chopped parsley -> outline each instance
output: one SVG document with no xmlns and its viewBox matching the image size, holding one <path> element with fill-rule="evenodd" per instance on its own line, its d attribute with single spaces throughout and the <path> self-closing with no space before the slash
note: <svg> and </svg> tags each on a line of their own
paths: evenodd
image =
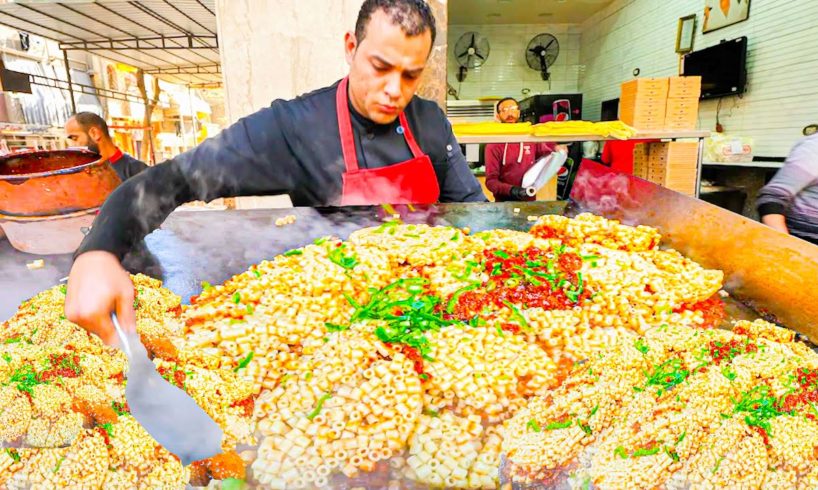
<svg viewBox="0 0 818 490">
<path fill-rule="evenodd" d="M 238 372 L 240 370 L 245 368 L 249 365 L 252 360 L 254 356 L 254 352 L 252 350 L 246 357 L 240 360 L 236 368 L 234 368 L 234 372 Z"/>
<path fill-rule="evenodd" d="M 312 420 L 317 417 L 321 410 L 325 401 L 331 398 L 331 395 L 328 393 L 324 393 L 319 399 L 314 409 L 307 415 L 307 419 Z"/>
<path fill-rule="evenodd" d="M 541 429 L 539 425 L 535 419 L 532 419 L 527 422 L 526 427 L 528 429 L 532 431 L 537 433 L 541 432 Z"/>
</svg>

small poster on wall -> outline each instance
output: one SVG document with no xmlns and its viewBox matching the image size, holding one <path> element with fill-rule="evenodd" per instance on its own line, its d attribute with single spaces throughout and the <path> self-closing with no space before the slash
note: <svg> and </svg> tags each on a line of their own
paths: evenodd
<svg viewBox="0 0 818 490">
<path fill-rule="evenodd" d="M 748 19 L 749 15 L 750 0 L 705 0 L 705 8 L 704 15 L 703 32 L 706 33 L 744 21 Z"/>
</svg>

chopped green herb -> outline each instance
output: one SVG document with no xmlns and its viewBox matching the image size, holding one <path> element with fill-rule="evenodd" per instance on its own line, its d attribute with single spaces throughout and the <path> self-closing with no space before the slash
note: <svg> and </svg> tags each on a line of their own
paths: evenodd
<svg viewBox="0 0 818 490">
<path fill-rule="evenodd" d="M 564 429 L 569 427 L 573 424 L 573 420 L 565 420 L 567 421 L 557 422 L 553 422 L 549 424 L 544 428 L 547 430 L 557 430 Z"/>
<path fill-rule="evenodd" d="M 686 429 L 678 438 L 676 442 L 677 445 L 681 443 L 684 439 L 686 435 Z"/>
<path fill-rule="evenodd" d="M 663 449 L 666 455 L 671 458 L 674 462 L 679 462 L 680 458 L 678 454 L 675 450 L 669 449 L 666 445 Z"/>
<path fill-rule="evenodd" d="M 249 365 L 252 360 L 254 356 L 254 352 L 252 350 L 246 357 L 240 360 L 236 368 L 234 368 L 234 372 L 238 372 L 240 370 L 245 368 Z"/>
<path fill-rule="evenodd" d="M 342 331 L 347 330 L 351 327 L 349 325 L 343 326 L 345 325 L 337 325 L 332 323 L 326 322 L 325 324 L 325 328 L 326 328 L 328 332 L 338 332 Z"/>
<path fill-rule="evenodd" d="M 254 307 L 251 305 L 249 303 L 246 307 L 246 309 L 247 313 L 251 315 L 254 314 Z"/>
<path fill-rule="evenodd" d="M 2 359 L 8 363 L 11 363 L 12 361 L 12 357 L 7 353 L 3 353 L 2 355 Z"/>
<path fill-rule="evenodd" d="M 617 446 L 614 451 L 614 455 L 618 456 L 623 459 L 628 459 L 628 455 L 626 451 L 623 446 Z"/>
<path fill-rule="evenodd" d="M 439 412 L 434 410 L 428 409 L 424 409 L 423 412 L 423 414 L 434 418 L 438 418 L 440 416 Z"/>
<path fill-rule="evenodd" d="M 644 355 L 646 355 L 650 348 L 647 344 L 644 339 L 640 337 L 640 338 L 636 340 L 635 345 L 634 345 L 636 349 Z"/>
<path fill-rule="evenodd" d="M 305 375 L 305 380 L 308 381 L 313 377 L 313 373 L 310 371 L 308 371 Z"/>
<path fill-rule="evenodd" d="M 532 419 L 527 422 L 526 427 L 530 430 L 537 433 L 541 432 L 541 429 L 539 425 L 535 419 Z"/>
<path fill-rule="evenodd" d="M 245 481 L 240 479 L 234 478 L 229 478 L 222 481 L 221 488 L 223 490 L 243 490 L 247 488 L 247 485 Z"/>
<path fill-rule="evenodd" d="M 358 264 L 358 260 L 356 254 L 352 253 L 348 255 L 345 253 L 346 249 L 346 244 L 341 244 L 341 245 L 331 249 L 328 254 L 328 258 L 337 265 L 347 270 L 353 270 Z"/>
<path fill-rule="evenodd" d="M 118 416 L 120 416 L 128 414 L 129 412 L 124 404 L 116 401 L 112 401 L 111 405 L 112 409 L 116 412 Z"/>
<path fill-rule="evenodd" d="M 15 338 L 10 338 L 5 340 L 4 343 L 5 344 L 13 344 L 21 342 L 22 338 L 20 337 L 13 337 Z"/>
<path fill-rule="evenodd" d="M 19 454 L 16 449 L 8 448 L 5 449 L 6 454 L 10 457 L 16 462 L 20 462 L 21 458 Z"/>
<path fill-rule="evenodd" d="M 67 287 L 65 284 L 61 284 L 63 285 L 60 285 L 59 289 L 62 294 L 65 295 L 67 294 Z"/>
<path fill-rule="evenodd" d="M 295 249 L 287 251 L 283 254 L 285 257 L 289 257 L 294 256 L 303 255 L 303 251 L 299 249 Z"/>
<path fill-rule="evenodd" d="M 577 426 L 587 435 L 592 435 L 592 430 L 589 424 L 581 422 L 578 418 L 576 421 Z"/>
<path fill-rule="evenodd" d="M 319 399 L 315 407 L 307 416 L 308 420 L 313 420 L 320 412 L 322 408 L 325 401 L 331 398 L 331 395 L 328 393 L 324 393 Z"/>
<path fill-rule="evenodd" d="M 328 241 L 328 238 L 326 237 L 322 237 L 315 240 L 314 239 L 314 244 L 318 246 L 322 245 Z"/>
<path fill-rule="evenodd" d="M 504 299 L 503 303 L 512 310 L 512 317 L 517 320 L 521 327 L 522 327 L 526 330 L 530 330 L 530 326 L 520 310 L 516 306 L 510 302 Z"/>
<path fill-rule="evenodd" d="M 57 473 L 59 470 L 62 464 L 65 459 L 65 455 L 58 460 L 58 461 L 55 467 L 52 471 L 53 473 Z"/>
<path fill-rule="evenodd" d="M 656 367 L 648 377 L 646 386 L 659 386 L 661 391 L 669 390 L 686 380 L 690 374 L 689 370 L 684 369 L 680 358 L 672 358 Z"/>
<path fill-rule="evenodd" d="M 594 255 L 583 255 L 585 256 L 581 256 L 581 259 L 585 261 L 591 261 L 598 260 L 602 257 Z"/>
<path fill-rule="evenodd" d="M 631 456 L 635 458 L 640 457 L 650 456 L 658 454 L 661 449 L 658 445 L 650 448 L 640 448 L 633 452 Z"/>
<path fill-rule="evenodd" d="M 596 414 L 599 408 L 599 406 L 598 404 L 591 410 L 590 415 L 591 417 Z"/>
<path fill-rule="evenodd" d="M 101 424 L 100 427 L 107 433 L 108 437 L 114 437 L 113 434 L 113 426 L 110 422 L 105 424 Z"/>
<path fill-rule="evenodd" d="M 737 376 L 736 372 L 730 369 L 729 366 L 726 366 L 722 368 L 721 372 L 724 377 L 731 381 L 735 380 Z"/>
<path fill-rule="evenodd" d="M 40 380 L 39 376 L 35 371 L 32 365 L 27 364 L 18 368 L 14 371 L 9 379 L 9 384 L 15 385 L 15 386 L 19 391 L 28 393 L 29 395 L 33 395 L 33 391 L 34 387 L 45 383 Z"/>
<path fill-rule="evenodd" d="M 210 283 L 206 281 L 202 281 L 201 285 L 203 291 L 207 291 L 213 288 L 213 287 Z"/>
<path fill-rule="evenodd" d="M 461 236 L 459 232 L 456 231 L 453 235 L 450 240 L 453 241 L 458 241 L 460 237 Z"/>
<path fill-rule="evenodd" d="M 510 255 L 506 252 L 502 250 L 497 250 L 492 253 L 496 256 L 503 259 L 509 259 L 510 257 Z"/>
<path fill-rule="evenodd" d="M 450 314 L 453 313 L 459 299 L 461 295 L 469 291 L 476 289 L 480 284 L 472 284 L 459 289 L 453 293 L 447 305 L 446 311 Z"/>
<path fill-rule="evenodd" d="M 232 298 L 233 303 L 235 304 L 239 304 L 241 301 L 241 295 L 239 292 L 235 292 Z"/>
<path fill-rule="evenodd" d="M 421 373 L 419 376 L 420 379 L 425 381 L 429 379 L 429 375 L 425 373 Z"/>
<path fill-rule="evenodd" d="M 723 456 L 718 459 L 716 464 L 714 468 L 712 469 L 712 473 L 715 474 L 719 469 L 721 464 L 725 458 Z"/>
</svg>

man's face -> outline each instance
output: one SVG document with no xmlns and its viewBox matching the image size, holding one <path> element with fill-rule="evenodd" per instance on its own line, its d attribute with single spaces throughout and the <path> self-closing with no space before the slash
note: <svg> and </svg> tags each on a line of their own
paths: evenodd
<svg viewBox="0 0 818 490">
<path fill-rule="evenodd" d="M 519 106 L 516 101 L 511 100 L 507 100 L 498 105 L 498 116 L 501 122 L 506 123 L 518 123 L 520 116 L 520 110 Z"/>
<path fill-rule="evenodd" d="M 87 131 L 83 129 L 81 125 L 77 122 L 75 118 L 70 118 L 66 124 L 65 129 L 67 139 L 71 142 L 70 146 L 77 147 L 86 147 L 93 152 L 99 154 L 99 145 L 98 147 L 99 136 L 94 134 L 101 132 L 96 128 L 91 128 Z"/>
<path fill-rule="evenodd" d="M 358 43 L 353 32 L 347 33 L 345 40 L 347 61 L 350 66 L 349 80 L 350 96 L 354 108 L 365 117 L 379 124 L 388 124 L 393 122 L 410 102 L 416 92 L 432 46 L 431 34 L 429 30 L 418 36 L 407 36 L 398 25 L 394 24 L 383 10 L 374 12 L 366 29 L 366 35 L 363 41 Z"/>
</svg>

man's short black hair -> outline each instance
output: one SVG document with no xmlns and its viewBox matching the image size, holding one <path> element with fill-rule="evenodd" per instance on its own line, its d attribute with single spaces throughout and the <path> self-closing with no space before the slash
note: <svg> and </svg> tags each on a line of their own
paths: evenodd
<svg viewBox="0 0 818 490">
<path fill-rule="evenodd" d="M 74 115 L 73 117 L 84 131 L 87 132 L 90 128 L 95 127 L 101 130 L 106 137 L 110 137 L 109 128 L 106 121 L 98 115 L 92 112 L 81 112 Z"/>
<path fill-rule="evenodd" d="M 400 26 L 407 36 L 418 36 L 429 30 L 434 44 L 437 35 L 435 17 L 428 3 L 424 0 L 365 0 L 359 12 L 355 29 L 355 33 L 358 43 L 362 42 L 366 35 L 366 30 L 373 13 L 382 10 L 391 18 L 392 22 Z"/>
<path fill-rule="evenodd" d="M 500 107 L 504 102 L 511 101 L 516 102 L 514 103 L 518 105 L 519 108 L 519 103 L 515 98 L 511 97 L 505 97 L 498 102 L 496 106 L 496 111 L 498 115 L 500 111 Z"/>
</svg>

